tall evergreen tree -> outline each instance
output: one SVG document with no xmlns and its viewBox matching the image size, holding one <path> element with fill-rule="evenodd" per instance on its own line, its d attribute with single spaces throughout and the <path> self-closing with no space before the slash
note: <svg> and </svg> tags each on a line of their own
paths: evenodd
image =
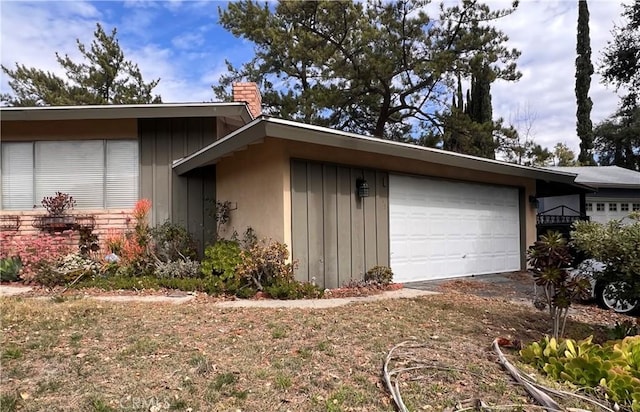
<svg viewBox="0 0 640 412">
<path fill-rule="evenodd" d="M 514 9 L 494 10 L 476 0 L 464 0 L 454 5 L 443 4 L 437 15 L 431 14 L 426 7 L 430 0 L 300 1 L 280 1 L 276 5 L 248 0 L 241 0 L 219 10 L 221 23 L 230 33 L 255 43 L 255 58 L 238 68 L 229 65 L 229 73 L 222 76 L 214 90 L 219 99 L 229 98 L 229 88 L 232 82 L 244 79 L 258 82 L 261 86 L 265 111 L 286 118 L 399 140 L 413 140 L 422 130 L 443 125 L 441 116 L 455 87 L 455 80 L 458 73 L 468 78 L 471 74 L 471 64 L 476 61 L 486 61 L 496 78 L 511 80 L 519 78 L 515 63 L 520 52 L 507 48 L 507 36 L 491 25 L 498 19 L 510 14 Z"/>
<path fill-rule="evenodd" d="M 93 41 L 89 48 L 77 39 L 77 46 L 83 58 L 83 62 L 75 63 L 67 54 L 63 57 L 56 52 L 56 59 L 66 73 L 66 78 L 62 78 L 52 73 L 35 68 L 30 68 L 17 63 L 14 71 L 2 65 L 2 69 L 9 78 L 9 85 L 15 94 L 1 94 L 0 100 L 11 106 L 81 105 L 98 104 L 118 104 L 157 103 L 161 101 L 160 96 L 151 94 L 160 79 L 145 83 L 137 64 L 127 61 L 116 37 L 117 32 L 115 27 L 110 34 L 105 33 L 101 25 L 97 24 Z"/>
<path fill-rule="evenodd" d="M 578 0 L 578 10 L 577 43 L 576 48 L 577 56 L 575 61 L 576 71 L 576 82 L 575 91 L 577 103 L 577 134 L 581 141 L 580 146 L 579 162 L 584 165 L 590 165 L 595 164 L 593 157 L 593 125 L 590 117 L 593 104 L 589 96 L 591 77 L 594 71 L 591 61 L 591 51 L 589 29 L 589 13 L 587 0 Z"/>
</svg>

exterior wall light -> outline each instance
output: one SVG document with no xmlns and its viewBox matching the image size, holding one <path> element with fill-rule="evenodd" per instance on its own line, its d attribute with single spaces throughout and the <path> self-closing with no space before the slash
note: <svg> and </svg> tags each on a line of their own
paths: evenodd
<svg viewBox="0 0 640 412">
<path fill-rule="evenodd" d="M 529 201 L 532 208 L 536 208 L 536 210 L 539 206 L 539 202 L 537 198 L 535 196 L 531 195 L 529 197 Z"/>
<path fill-rule="evenodd" d="M 359 198 L 369 197 L 369 186 L 366 180 L 364 179 L 357 179 L 356 183 L 357 193 Z"/>
</svg>

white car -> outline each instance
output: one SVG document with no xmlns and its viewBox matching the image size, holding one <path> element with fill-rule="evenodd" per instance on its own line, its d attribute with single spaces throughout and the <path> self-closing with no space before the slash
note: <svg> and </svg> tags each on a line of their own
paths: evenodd
<svg viewBox="0 0 640 412">
<path fill-rule="evenodd" d="M 617 299 L 613 296 L 615 292 L 625 284 L 619 281 L 607 281 L 594 279 L 594 273 L 603 272 L 606 266 L 603 263 L 593 259 L 588 259 L 579 264 L 577 268 L 570 272 L 574 275 L 588 276 L 592 286 L 591 293 L 601 307 L 613 310 L 618 313 L 625 314 L 632 314 L 640 311 L 640 298 L 632 301 Z"/>
</svg>

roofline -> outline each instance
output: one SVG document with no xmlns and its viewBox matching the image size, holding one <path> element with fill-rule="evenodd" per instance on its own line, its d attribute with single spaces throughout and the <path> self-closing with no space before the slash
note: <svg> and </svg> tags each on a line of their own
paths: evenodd
<svg viewBox="0 0 640 412">
<path fill-rule="evenodd" d="M 0 107 L 0 113 L 2 121 L 32 121 L 55 120 L 79 120 L 102 119 L 139 118 L 197 117 L 227 117 L 241 119 L 245 124 L 253 120 L 246 103 L 240 102 L 229 102 L 227 103 L 172 103 L 150 104 L 118 105 L 52 106 L 24 107 Z"/>
<path fill-rule="evenodd" d="M 579 183 L 585 184 L 597 188 L 609 188 L 630 189 L 640 189 L 640 184 L 626 183 L 612 183 L 594 182 L 580 181 Z"/>
<path fill-rule="evenodd" d="M 405 143 L 396 142 L 312 125 L 265 116 L 261 116 L 250 123 L 217 141 L 184 158 L 174 161 L 173 168 L 180 175 L 199 167 L 215 163 L 221 158 L 252 144 L 260 143 L 265 137 L 270 137 L 363 151 L 460 167 L 470 169 L 557 182 L 573 183 L 577 175 L 573 173 L 552 171 L 533 167 L 519 165 L 452 152 Z"/>
</svg>

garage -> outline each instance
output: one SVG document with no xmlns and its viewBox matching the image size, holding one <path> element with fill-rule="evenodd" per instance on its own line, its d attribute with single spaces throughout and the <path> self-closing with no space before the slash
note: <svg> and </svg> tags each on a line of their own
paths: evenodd
<svg viewBox="0 0 640 412">
<path fill-rule="evenodd" d="M 403 175 L 389 175 L 389 211 L 390 263 L 396 282 L 409 282 L 520 270 L 521 264 L 520 212 L 518 188 Z"/>
</svg>

